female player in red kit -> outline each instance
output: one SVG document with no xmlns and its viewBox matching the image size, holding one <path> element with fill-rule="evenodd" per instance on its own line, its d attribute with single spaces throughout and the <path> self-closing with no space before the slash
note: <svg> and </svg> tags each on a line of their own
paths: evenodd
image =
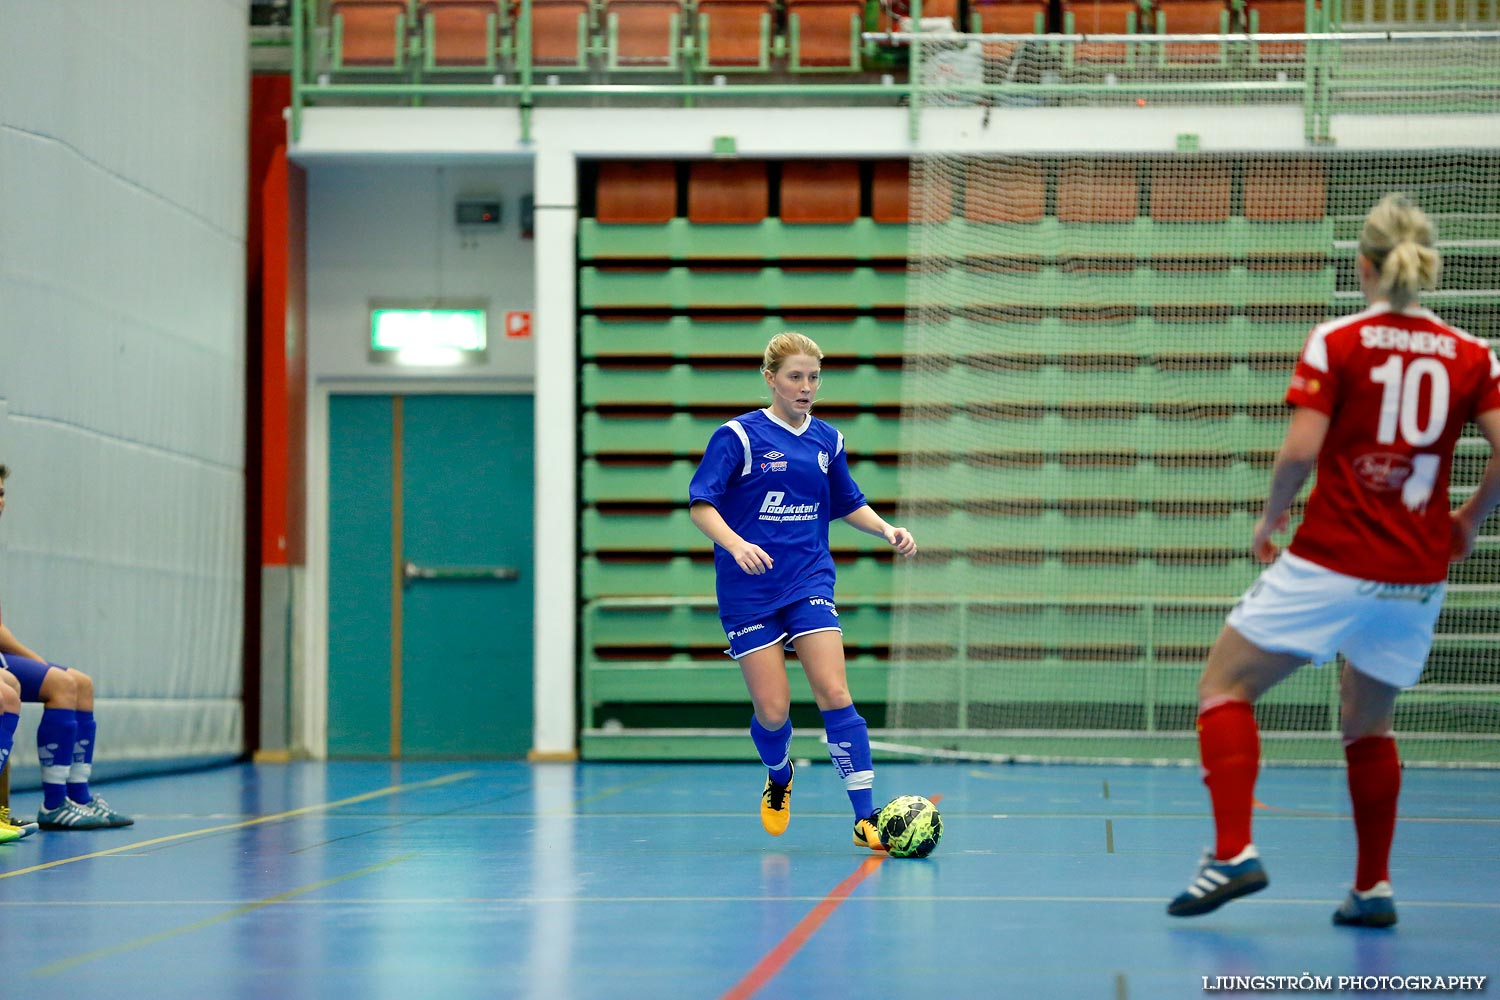
<svg viewBox="0 0 1500 1000">
<path fill-rule="evenodd" d="M 1388 868 L 1401 775 L 1393 729 L 1396 694 L 1420 679 L 1444 596 L 1448 563 L 1470 554 L 1478 528 L 1500 499 L 1500 362 L 1485 342 L 1448 325 L 1416 302 L 1420 289 L 1435 287 L 1440 263 L 1428 217 L 1402 195 L 1388 195 L 1369 213 L 1361 233 L 1356 264 L 1368 309 L 1315 327 L 1303 348 L 1285 400 L 1295 409 L 1272 472 L 1271 490 L 1251 538 L 1254 555 L 1271 565 L 1231 611 L 1200 678 L 1198 729 L 1202 766 L 1214 813 L 1217 842 L 1188 888 L 1167 906 L 1171 916 L 1200 915 L 1269 884 L 1251 837 L 1253 794 L 1259 764 L 1259 735 L 1252 707 L 1259 697 L 1308 661 L 1323 663 L 1342 653 L 1341 722 L 1358 850 L 1354 888 L 1333 915 L 1334 924 L 1382 927 L 1397 922 Z M 1488 441 L 1492 452 L 1477 491 L 1451 512 L 1447 489 L 1455 444 L 1470 419 Z M 1279 553 L 1270 536 L 1287 527 L 1290 506 L 1316 464 L 1317 479 L 1300 526 L 1285 553 Z"/>
</svg>

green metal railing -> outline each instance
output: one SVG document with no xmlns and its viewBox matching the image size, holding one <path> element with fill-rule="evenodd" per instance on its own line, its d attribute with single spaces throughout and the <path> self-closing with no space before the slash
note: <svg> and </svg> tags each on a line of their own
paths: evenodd
<svg viewBox="0 0 1500 1000">
<path fill-rule="evenodd" d="M 991 106 L 1042 106 L 1051 104 L 1151 102 L 1191 104 L 1300 104 L 1304 110 L 1305 138 L 1312 146 L 1328 142 L 1330 118 L 1340 107 L 1363 103 L 1359 110 L 1413 110 L 1466 112 L 1488 110 L 1500 96 L 1500 76 L 1489 63 L 1489 51 L 1500 52 L 1500 31 L 1442 31 L 1335 33 L 1324 10 L 1307 0 L 1306 34 L 1112 35 L 977 35 L 963 36 L 1066 64 L 1068 71 L 1022 80 L 1013 78 L 955 83 L 929 70 L 942 37 L 870 32 L 851 36 L 851 64 L 813 78 L 802 74 L 827 68 L 799 65 L 796 33 L 767 39 L 767 51 L 797 77 L 782 83 L 765 67 L 714 66 L 697 31 L 679 29 L 671 59 L 660 67 L 625 66 L 614 56 L 614 28 L 597 34 L 581 27 L 577 66 L 537 66 L 533 60 L 531 0 L 524 0 L 489 66 L 458 71 L 468 75 L 490 73 L 490 80 L 455 80 L 455 68 L 435 69 L 424 50 L 422 23 L 412 16 L 399 22 L 395 56 L 388 67 L 339 66 L 335 57 L 341 40 L 326 0 L 293 0 L 291 135 L 300 137 L 303 110 L 311 104 L 352 100 L 412 104 L 482 100 L 518 108 L 522 141 L 529 141 L 537 105 L 605 99 L 620 104 L 667 99 L 686 107 L 708 102 L 761 102 L 773 98 L 813 105 L 908 104 L 913 139 L 934 94 Z M 1477 64 L 1457 67 L 1434 65 L 1401 79 L 1407 93 L 1396 101 L 1390 94 L 1390 59 L 1344 59 L 1345 47 L 1461 40 L 1483 47 Z M 1202 67 L 1171 66 L 1165 44 L 1218 44 L 1229 56 L 1204 73 Z M 1128 45 L 1127 67 L 1089 66 L 1064 58 L 1080 45 Z M 1259 58 L 1260 45 L 1304 46 L 1280 68 Z M 653 71 L 663 82 L 640 83 L 643 68 Z M 920 2 L 913 4 L 912 17 L 920 17 Z"/>
</svg>

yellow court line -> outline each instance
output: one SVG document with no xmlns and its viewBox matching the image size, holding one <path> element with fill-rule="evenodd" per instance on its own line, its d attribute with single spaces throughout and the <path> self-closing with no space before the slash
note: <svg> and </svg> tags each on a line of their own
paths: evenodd
<svg viewBox="0 0 1500 1000">
<path fill-rule="evenodd" d="M 439 786 L 470 778 L 478 772 L 470 770 L 426 781 L 393 786 L 331 802 L 317 804 L 239 822 L 165 836 L 6 872 L 0 872 L 0 880 L 41 871 L 71 863 L 114 855 L 156 845 L 250 827 L 306 814 L 327 810 L 400 793 Z"/>
<path fill-rule="evenodd" d="M 588 805 L 623 791 L 641 787 L 663 781 L 668 776 L 664 774 L 659 776 L 617 786 L 612 787 L 575 801 L 571 806 L 575 809 L 581 806 Z"/>
<path fill-rule="evenodd" d="M 372 873 L 416 856 L 413 852 L 348 873 L 319 881 L 287 892 L 249 903 L 195 922 L 66 959 L 32 970 L 31 975 L 35 977 L 54 975 L 93 961 L 152 945 L 226 921 L 325 887 Z"/>
</svg>

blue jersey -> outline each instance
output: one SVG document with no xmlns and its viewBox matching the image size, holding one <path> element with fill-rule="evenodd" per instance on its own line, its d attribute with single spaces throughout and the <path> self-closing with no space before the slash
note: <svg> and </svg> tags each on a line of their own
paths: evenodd
<svg viewBox="0 0 1500 1000">
<path fill-rule="evenodd" d="M 746 574 L 723 547 L 715 546 L 716 586 L 721 617 L 728 619 L 761 615 L 808 596 L 833 596 L 836 570 L 829 550 L 828 529 L 831 520 L 843 518 L 866 504 L 866 499 L 849 473 L 842 435 L 831 426 L 811 415 L 796 429 L 761 409 L 730 420 L 715 430 L 690 485 L 690 502 L 710 502 L 739 537 L 760 546 L 774 561 L 772 569 L 761 575 Z"/>
</svg>

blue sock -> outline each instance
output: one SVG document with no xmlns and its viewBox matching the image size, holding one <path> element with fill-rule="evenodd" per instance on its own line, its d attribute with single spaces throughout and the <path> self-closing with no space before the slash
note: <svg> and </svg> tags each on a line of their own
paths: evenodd
<svg viewBox="0 0 1500 1000">
<path fill-rule="evenodd" d="M 62 805 L 66 797 L 66 783 L 71 766 L 76 729 L 76 712 L 71 709 L 46 708 L 38 725 L 37 732 L 38 755 L 40 759 L 45 809 L 53 809 Z"/>
<path fill-rule="evenodd" d="M 93 711 L 75 710 L 76 732 L 71 765 L 66 785 L 68 798 L 81 804 L 88 804 L 92 799 L 88 784 L 91 773 L 96 725 Z"/>
<path fill-rule="evenodd" d="M 20 719 L 19 715 L 14 713 L 0 714 L 0 769 L 3 769 L 13 748 L 14 738 Z"/>
<path fill-rule="evenodd" d="M 867 818 L 873 811 L 873 764 L 866 722 L 852 704 L 846 707 L 822 712 L 830 756 L 842 778 L 857 819 Z"/>
<path fill-rule="evenodd" d="M 789 751 L 792 735 L 792 727 L 789 719 L 778 730 L 772 731 L 766 729 L 753 715 L 749 731 L 762 760 L 768 768 L 771 779 L 780 784 L 786 784 L 791 778 L 792 770 L 789 758 Z"/>
</svg>

